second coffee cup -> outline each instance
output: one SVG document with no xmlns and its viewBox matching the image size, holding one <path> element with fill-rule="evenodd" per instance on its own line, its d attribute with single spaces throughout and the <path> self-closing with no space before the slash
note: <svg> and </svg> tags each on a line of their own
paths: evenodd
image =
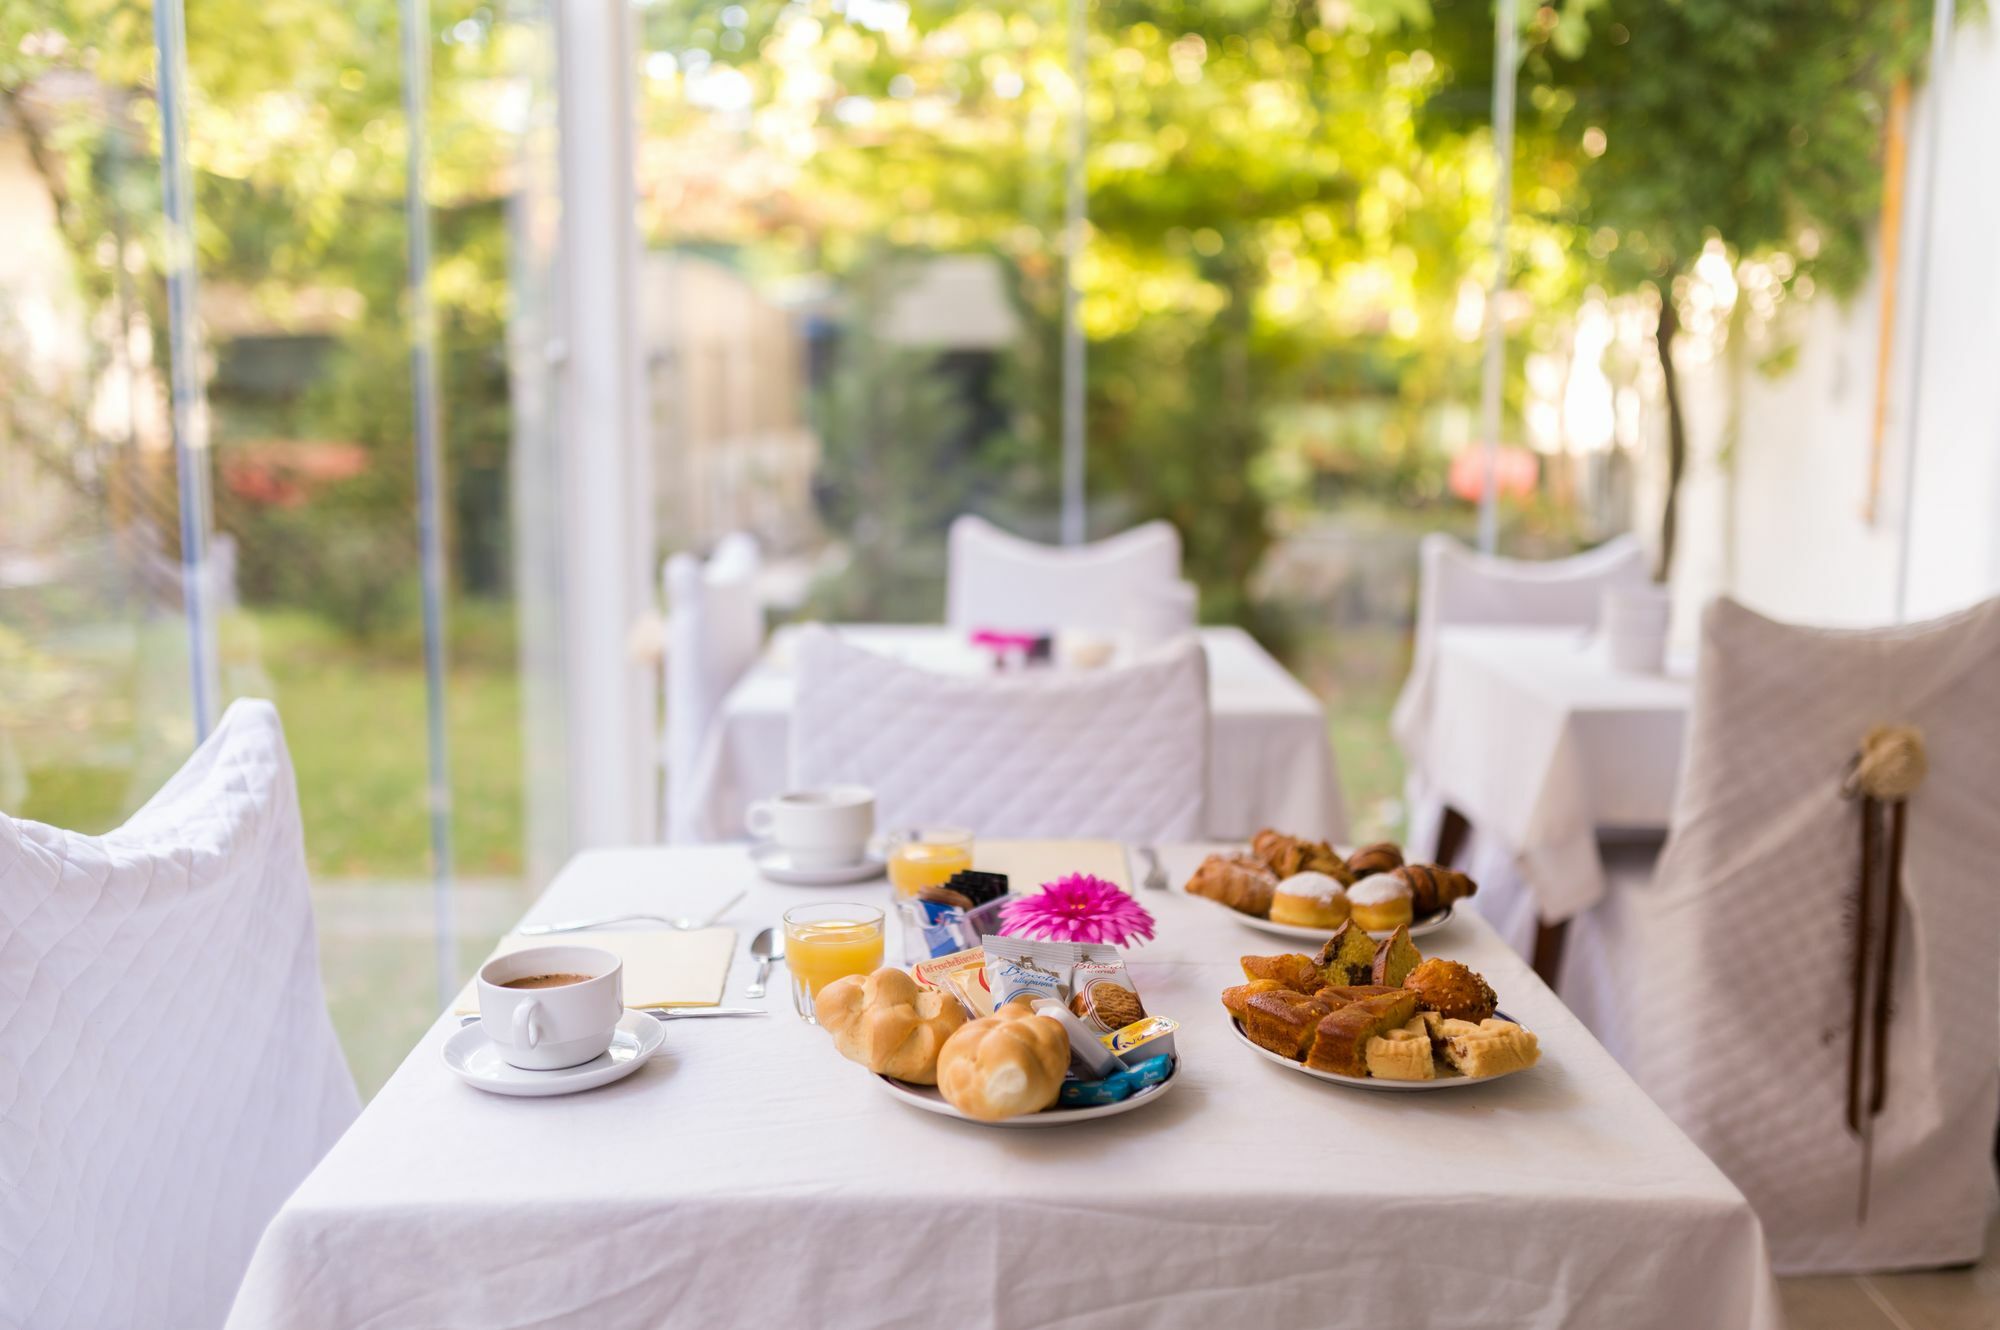
<svg viewBox="0 0 2000 1330">
<path fill-rule="evenodd" d="M 855 865 L 863 859 L 874 830 L 874 797 L 872 791 L 861 786 L 839 785 L 819 789 L 794 791 L 754 803 L 746 814 L 746 826 L 754 836 L 771 841 L 784 850 L 796 869 L 831 869 Z"/>
</svg>

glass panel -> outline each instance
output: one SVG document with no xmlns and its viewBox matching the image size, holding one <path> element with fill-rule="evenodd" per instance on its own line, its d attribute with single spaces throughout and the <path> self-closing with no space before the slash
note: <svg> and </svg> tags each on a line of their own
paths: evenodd
<svg viewBox="0 0 2000 1330">
<path fill-rule="evenodd" d="M 162 303 L 159 171 L 152 103 L 138 92 L 153 79 L 152 34 L 143 10 L 108 25 L 64 5 L 28 24 L 0 23 L 10 55 L 0 66 L 0 259 L 0 809 L 87 833 L 107 830 L 136 809 L 183 760 L 194 739 L 172 432 L 166 406 L 167 343 L 159 321 Z"/>
<path fill-rule="evenodd" d="M 705 550 L 729 530 L 750 530 L 776 559 L 773 593 L 782 604 L 840 620 L 940 618 L 943 526 L 964 508 L 997 509 L 1036 533 L 1053 535 L 1065 82 L 1063 10 L 1043 4 L 989 9 L 870 0 L 704 4 L 666 0 L 641 9 L 641 221 L 660 528 L 667 548 Z"/>
</svg>

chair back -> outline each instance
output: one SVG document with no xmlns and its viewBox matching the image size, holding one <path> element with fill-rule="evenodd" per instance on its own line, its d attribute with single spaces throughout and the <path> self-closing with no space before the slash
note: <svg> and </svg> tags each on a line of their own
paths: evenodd
<svg viewBox="0 0 2000 1330">
<path fill-rule="evenodd" d="M 1042 632 L 1068 628 L 1113 635 L 1125 629 L 1129 600 L 1136 590 L 1173 584 L 1181 577 L 1180 535 L 1170 523 L 1154 520 L 1097 542 L 1072 547 L 1048 546 L 1015 536 L 974 515 L 963 515 L 953 521 L 948 538 L 947 622 L 952 628 Z"/>
<path fill-rule="evenodd" d="M 1978 1259 L 1993 1199 L 1992 1136 L 2000 1104 L 2000 889 L 2000 598 L 1946 618 L 1884 630 L 1818 630 L 1776 623 L 1725 599 L 1706 610 L 1686 761 L 1669 839 L 1650 885 L 1615 884 L 1604 905 L 1572 924 L 1570 947 L 1596 973 L 1593 1024 L 1648 1092 L 1730 1176 L 1757 1208 L 1782 1272 L 1922 1267 Z M 1907 798 L 1897 906 L 1886 910 L 1879 868 L 1865 917 L 1860 892 L 1863 805 L 1842 791 L 1865 734 L 1879 725 L 1914 727 L 1929 769 Z M 1878 1052 L 1884 1065 L 1881 1110 L 1848 1123 L 1858 973 L 1863 974 L 1861 1076 L 1869 1083 Z"/>
<path fill-rule="evenodd" d="M 1186 641 L 1127 666 L 1097 670 L 1050 670 L 1000 677 L 946 675 L 911 666 L 848 644 L 822 625 L 803 628 L 798 639 L 798 692 L 791 733 L 791 780 L 795 789 L 851 781 L 876 792 L 878 826 L 890 829 L 927 823 L 964 825 L 994 837 L 1101 837 L 1144 843 L 1199 839 L 1204 825 L 1209 721 L 1206 655 L 1197 641 Z"/>
<path fill-rule="evenodd" d="M 727 693 L 755 663 L 764 641 L 764 618 L 754 585 L 761 559 L 754 539 L 739 532 L 723 538 L 706 564 L 689 554 L 674 555 L 664 566 L 664 590 L 668 609 L 665 669 L 665 827 L 670 842 L 699 840 L 697 813 L 690 800 L 699 783 L 692 778 L 716 729 L 716 721 Z"/>
<path fill-rule="evenodd" d="M 293 770 L 276 710 L 267 701 L 237 701 L 181 771 L 120 829 L 94 838 L 0 815 L 0 1253 L 0 1326 L 64 1327 L 221 1325 L 266 1223 L 359 1111 L 358 1099 L 324 1004 Z"/>
</svg>

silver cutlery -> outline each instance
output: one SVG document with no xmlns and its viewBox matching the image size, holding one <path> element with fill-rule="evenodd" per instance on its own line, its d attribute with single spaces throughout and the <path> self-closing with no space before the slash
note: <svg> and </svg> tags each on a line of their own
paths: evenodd
<svg viewBox="0 0 2000 1330">
<path fill-rule="evenodd" d="M 1168 890 L 1169 883 L 1154 846 L 1137 846 L 1137 852 L 1147 864 L 1142 880 L 1142 886 L 1147 889 L 1156 890 Z"/>
<path fill-rule="evenodd" d="M 699 920 L 686 916 L 670 917 L 646 913 L 636 913 L 539 924 L 523 924 L 514 930 L 520 936 L 544 936 L 558 933 L 588 930 L 625 922 L 651 922 L 664 924 L 683 932 L 712 926 L 742 899 L 747 892 L 741 891 L 705 919 Z"/>
<path fill-rule="evenodd" d="M 750 953 L 759 963 L 754 979 L 745 992 L 746 997 L 763 997 L 766 993 L 766 985 L 773 961 L 783 958 L 783 950 L 775 945 L 774 930 L 767 927 L 758 933 L 751 944 Z"/>
<path fill-rule="evenodd" d="M 729 1008 L 717 1007 L 696 1008 L 650 1008 L 641 1010 L 661 1021 L 706 1017 L 763 1016 L 770 1014 L 767 1009 L 740 1007 Z M 458 1022 L 462 1027 L 482 1019 L 477 1012 L 461 1015 Z"/>
</svg>

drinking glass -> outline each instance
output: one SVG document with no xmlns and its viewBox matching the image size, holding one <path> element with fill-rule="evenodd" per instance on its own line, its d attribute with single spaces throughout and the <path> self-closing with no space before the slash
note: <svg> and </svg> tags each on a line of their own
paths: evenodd
<svg viewBox="0 0 2000 1330">
<path fill-rule="evenodd" d="M 820 988 L 846 975 L 867 975 L 882 965 L 884 954 L 884 912 L 877 907 L 851 903 L 825 903 L 792 908 L 782 916 L 785 941 L 785 964 L 790 975 L 795 1012 L 808 1023 L 817 1023 L 813 1003 Z"/>
<path fill-rule="evenodd" d="M 903 897 L 915 897 L 924 887 L 943 884 L 958 872 L 970 870 L 972 866 L 973 833 L 966 828 L 933 826 L 897 832 L 889 839 L 888 875 L 897 892 Z"/>
</svg>

